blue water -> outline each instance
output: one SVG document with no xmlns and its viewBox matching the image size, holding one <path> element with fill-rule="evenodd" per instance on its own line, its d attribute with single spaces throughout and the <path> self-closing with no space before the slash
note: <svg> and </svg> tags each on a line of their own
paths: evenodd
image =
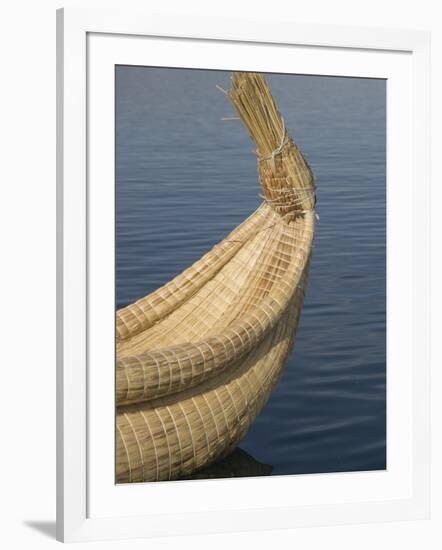
<svg viewBox="0 0 442 550">
<path fill-rule="evenodd" d="M 290 132 L 308 160 L 316 176 L 318 221 L 308 289 L 294 348 L 285 372 L 268 403 L 239 446 L 252 461 L 250 475 L 256 470 L 256 462 L 271 466 L 272 475 L 384 469 L 386 465 L 386 236 L 385 219 L 386 197 L 386 84 L 384 80 L 290 75 L 268 75 L 269 83 Z M 253 145 L 240 121 L 222 121 L 221 117 L 234 115 L 225 96 L 215 86 L 229 87 L 229 74 L 224 72 L 120 66 L 116 70 L 116 175 L 117 179 L 116 280 L 117 307 L 122 307 L 156 289 L 191 264 L 255 209 L 260 203 Z"/>
</svg>

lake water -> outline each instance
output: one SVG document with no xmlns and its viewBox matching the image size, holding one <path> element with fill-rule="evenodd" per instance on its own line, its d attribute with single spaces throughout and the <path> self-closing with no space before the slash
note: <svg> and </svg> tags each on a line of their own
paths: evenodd
<svg viewBox="0 0 442 550">
<path fill-rule="evenodd" d="M 227 475 L 272 475 L 385 469 L 386 465 L 386 152 L 386 84 L 384 80 L 288 75 L 268 75 L 268 80 L 289 131 L 311 165 L 317 182 L 317 226 L 308 288 L 294 348 L 285 371 L 270 400 L 240 444 L 241 451 L 217 471 L 229 470 Z M 187 267 L 228 233 L 260 204 L 254 147 L 240 121 L 221 121 L 222 117 L 234 115 L 226 97 L 215 88 L 216 84 L 228 89 L 230 74 L 225 72 L 137 67 L 116 67 L 116 145 L 117 163 L 116 292 L 118 309 L 151 292 Z"/>
</svg>

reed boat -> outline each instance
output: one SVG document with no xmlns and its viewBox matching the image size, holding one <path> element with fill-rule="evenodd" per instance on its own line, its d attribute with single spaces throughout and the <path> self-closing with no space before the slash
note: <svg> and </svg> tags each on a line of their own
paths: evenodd
<svg viewBox="0 0 442 550">
<path fill-rule="evenodd" d="M 266 403 L 283 370 L 294 341 L 305 293 L 315 225 L 315 189 L 312 171 L 287 130 L 264 77 L 260 74 L 239 72 L 232 75 L 230 90 L 225 92 L 256 145 L 257 167 L 264 200 L 256 211 L 194 264 L 156 291 L 117 311 L 116 316 L 116 482 L 121 483 L 181 479 L 188 477 L 227 455 L 236 447 Z"/>
</svg>

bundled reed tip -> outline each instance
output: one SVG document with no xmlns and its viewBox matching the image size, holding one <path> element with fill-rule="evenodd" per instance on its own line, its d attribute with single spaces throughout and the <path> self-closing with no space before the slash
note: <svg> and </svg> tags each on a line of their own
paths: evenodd
<svg viewBox="0 0 442 550">
<path fill-rule="evenodd" d="M 231 78 L 231 88 L 228 94 L 230 101 L 247 128 L 251 139 L 255 142 L 258 165 L 258 174 L 264 193 L 263 199 L 280 214 L 290 220 L 298 215 L 313 211 L 316 203 L 314 177 L 309 165 L 296 145 L 288 134 L 285 122 L 278 109 L 266 79 L 262 74 L 241 72 L 234 72 Z"/>
<path fill-rule="evenodd" d="M 248 130 L 251 139 L 255 142 L 258 156 L 265 156 L 273 152 L 280 144 L 282 139 L 287 136 L 282 117 L 271 94 L 267 81 L 263 75 L 257 73 L 235 72 L 231 78 L 231 87 L 228 93 L 229 99 Z"/>
</svg>

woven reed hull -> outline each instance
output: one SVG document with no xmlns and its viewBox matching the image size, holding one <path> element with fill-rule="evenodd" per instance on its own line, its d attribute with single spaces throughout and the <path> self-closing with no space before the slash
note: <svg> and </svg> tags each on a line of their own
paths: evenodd
<svg viewBox="0 0 442 550">
<path fill-rule="evenodd" d="M 284 312 L 299 282 L 311 248 L 314 226 L 314 216 L 310 212 L 287 223 L 268 206 L 264 204 L 247 222 L 254 228 L 253 232 L 241 241 L 241 246 L 234 256 L 225 258 L 222 266 L 212 279 L 202 286 L 179 307 L 150 327 L 117 344 L 117 405 L 123 405 L 153 399 L 166 395 L 179 392 L 216 376 L 224 370 L 232 368 L 249 354 L 271 329 L 273 325 Z M 162 295 L 161 289 L 143 299 L 143 306 L 134 304 L 138 318 L 147 317 Z M 220 245 L 237 241 L 230 235 Z M 217 246 L 206 257 L 217 254 Z"/>
<path fill-rule="evenodd" d="M 117 483 L 165 480 L 171 480 L 187 476 L 224 456 L 236 447 L 267 401 L 284 368 L 287 356 L 292 346 L 302 306 L 308 270 L 307 263 L 300 283 L 287 310 L 270 333 L 236 370 L 224 372 L 216 379 L 182 393 L 147 402 L 119 408 L 117 416 Z"/>
</svg>

